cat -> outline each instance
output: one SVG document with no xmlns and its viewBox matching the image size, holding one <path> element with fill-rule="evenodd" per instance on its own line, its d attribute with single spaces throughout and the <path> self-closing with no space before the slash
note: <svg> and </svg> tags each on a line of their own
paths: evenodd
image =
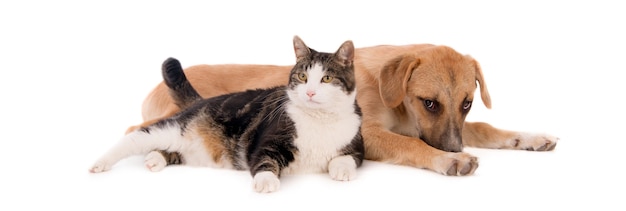
<svg viewBox="0 0 626 211">
<path fill-rule="evenodd" d="M 162 72 L 165 83 L 170 89 L 170 93 L 182 110 L 174 116 L 160 121 L 127 134 L 90 168 L 90 172 L 97 173 L 110 170 L 115 163 L 129 156 L 146 154 L 146 166 L 154 171 L 162 169 L 166 164 L 179 164 L 195 166 L 207 166 L 240 170 L 249 170 L 253 178 L 253 190 L 264 193 L 277 191 L 280 185 L 279 176 L 288 174 L 328 172 L 332 179 L 343 181 L 353 180 L 356 176 L 357 168 L 362 165 L 364 157 L 364 145 L 360 130 L 362 112 L 356 101 L 356 85 L 353 61 L 354 57 L 354 44 L 349 40 L 344 42 L 335 53 L 319 52 L 308 47 L 298 36 L 294 36 L 293 45 L 296 57 L 296 64 L 291 71 L 288 85 L 265 89 L 256 89 L 204 99 L 193 88 L 185 76 L 180 62 L 174 58 L 169 58 L 163 62 Z"/>
</svg>

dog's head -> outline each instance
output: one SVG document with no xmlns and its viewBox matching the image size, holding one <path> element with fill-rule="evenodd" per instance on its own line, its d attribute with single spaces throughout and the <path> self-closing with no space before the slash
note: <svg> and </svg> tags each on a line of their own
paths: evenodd
<svg viewBox="0 0 626 211">
<path fill-rule="evenodd" d="M 403 105 L 412 123 L 422 139 L 430 145 L 441 150 L 452 152 L 461 152 L 463 147 L 462 138 L 462 131 L 465 119 L 472 105 L 477 84 L 479 85 L 482 101 L 487 108 L 491 108 L 491 101 L 480 66 L 474 59 L 469 56 L 459 54 L 454 50 L 445 46 L 435 46 L 413 54 L 403 55 L 389 61 L 382 69 L 379 79 L 379 87 L 382 100 L 386 107 L 395 108 Z"/>
</svg>

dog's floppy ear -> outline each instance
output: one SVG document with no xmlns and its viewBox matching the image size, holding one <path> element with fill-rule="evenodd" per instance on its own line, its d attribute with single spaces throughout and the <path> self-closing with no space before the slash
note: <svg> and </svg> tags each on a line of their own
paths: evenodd
<svg viewBox="0 0 626 211">
<path fill-rule="evenodd" d="M 476 80 L 479 84 L 481 98 L 485 106 L 490 109 L 491 107 L 491 99 L 484 78 L 481 68 L 479 64 L 476 60 L 469 56 L 467 56 L 472 61 L 472 65 L 475 67 Z"/>
<path fill-rule="evenodd" d="M 379 85 L 380 96 L 385 106 L 389 108 L 397 107 L 402 101 L 406 94 L 408 81 L 413 71 L 419 64 L 419 59 L 412 55 L 402 55 L 387 62 L 380 72 Z"/>
</svg>

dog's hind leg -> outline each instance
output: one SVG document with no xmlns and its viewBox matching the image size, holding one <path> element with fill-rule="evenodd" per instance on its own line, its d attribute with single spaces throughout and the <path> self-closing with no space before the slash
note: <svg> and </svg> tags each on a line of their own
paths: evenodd
<svg viewBox="0 0 626 211">
<path fill-rule="evenodd" d="M 550 151 L 554 150 L 559 139 L 558 137 L 553 136 L 546 134 L 512 131 L 499 129 L 483 122 L 466 122 L 463 129 L 463 133 L 462 137 L 464 146 L 480 148 L 499 149 L 510 149 L 536 151 Z"/>
</svg>

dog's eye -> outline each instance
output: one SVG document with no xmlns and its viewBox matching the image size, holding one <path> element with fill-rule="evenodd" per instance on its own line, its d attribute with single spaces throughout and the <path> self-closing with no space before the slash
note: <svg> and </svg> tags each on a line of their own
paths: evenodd
<svg viewBox="0 0 626 211">
<path fill-rule="evenodd" d="M 426 108 L 430 111 L 437 111 L 438 108 L 437 103 L 431 100 L 425 100 L 423 101 Z"/>
<path fill-rule="evenodd" d="M 472 102 L 473 101 L 465 101 L 463 105 L 463 110 L 469 110 L 471 108 Z"/>
</svg>

